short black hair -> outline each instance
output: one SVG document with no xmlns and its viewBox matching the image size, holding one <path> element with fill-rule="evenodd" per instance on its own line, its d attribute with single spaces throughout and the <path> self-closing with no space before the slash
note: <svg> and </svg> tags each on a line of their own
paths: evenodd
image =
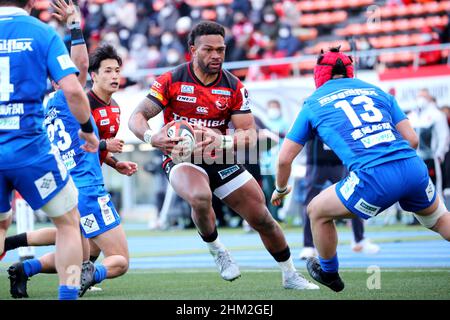
<svg viewBox="0 0 450 320">
<path fill-rule="evenodd" d="M 121 57 L 117 54 L 116 50 L 111 45 L 107 44 L 99 47 L 90 55 L 89 60 L 89 67 L 88 72 L 95 72 L 97 73 L 100 67 L 102 61 L 109 59 L 113 59 L 117 61 L 120 67 L 121 65 L 122 67 L 122 61 Z"/>
<path fill-rule="evenodd" d="M 224 39 L 225 37 L 225 28 L 221 25 L 215 22 L 209 21 L 202 21 L 197 24 L 191 31 L 188 38 L 188 45 L 191 46 L 195 44 L 195 42 L 196 38 L 205 35 L 221 35 Z"/>
<path fill-rule="evenodd" d="M 28 4 L 29 0 L 0 0 L 0 5 L 14 5 L 23 8 Z"/>
</svg>

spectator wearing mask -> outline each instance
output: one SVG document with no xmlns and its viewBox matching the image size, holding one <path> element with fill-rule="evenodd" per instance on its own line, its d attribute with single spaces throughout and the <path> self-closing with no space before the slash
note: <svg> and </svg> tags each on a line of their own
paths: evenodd
<svg viewBox="0 0 450 320">
<path fill-rule="evenodd" d="M 289 125 L 283 117 L 282 112 L 281 105 L 278 100 L 270 100 L 267 104 L 267 119 L 265 123 L 267 129 L 262 132 L 268 139 L 268 143 L 267 150 L 261 153 L 260 162 L 263 188 L 268 208 L 274 219 L 280 221 L 280 217 L 278 215 L 278 211 L 280 207 L 273 206 L 270 202 L 271 194 L 275 185 L 276 165 L 276 158 L 279 148 L 277 147 L 272 147 L 275 142 L 280 147 L 289 127 Z"/>
<path fill-rule="evenodd" d="M 417 107 L 409 113 L 408 117 L 419 138 L 419 145 L 417 151 L 418 155 L 423 159 L 428 168 L 430 177 L 435 185 L 438 193 L 442 195 L 442 180 L 441 165 L 449 148 L 449 129 L 447 120 L 444 113 L 438 109 L 435 99 L 430 94 L 428 89 L 421 89 L 418 94 L 417 99 Z"/>
</svg>

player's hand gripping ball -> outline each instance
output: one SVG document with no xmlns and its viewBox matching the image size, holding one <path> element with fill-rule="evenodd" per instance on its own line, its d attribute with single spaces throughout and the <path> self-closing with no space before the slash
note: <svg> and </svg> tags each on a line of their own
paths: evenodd
<svg viewBox="0 0 450 320">
<path fill-rule="evenodd" d="M 168 129 L 167 134 L 169 138 L 178 137 L 184 138 L 173 148 L 171 154 L 169 155 L 173 160 L 176 163 L 188 161 L 191 159 L 191 156 L 196 144 L 196 138 L 195 140 L 194 130 L 188 122 L 184 120 L 178 120 Z"/>
</svg>

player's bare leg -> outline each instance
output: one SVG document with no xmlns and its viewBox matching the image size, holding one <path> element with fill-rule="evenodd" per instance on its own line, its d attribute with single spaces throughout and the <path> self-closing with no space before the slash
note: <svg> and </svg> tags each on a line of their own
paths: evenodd
<svg viewBox="0 0 450 320">
<path fill-rule="evenodd" d="M 126 273 L 129 267 L 129 257 L 128 246 L 125 233 L 121 224 L 99 235 L 92 239 L 104 254 L 104 258 L 101 264 L 94 265 L 91 261 L 84 261 L 81 280 L 80 297 L 83 296 L 88 289 L 95 284 L 107 279 L 118 277 Z"/>
<path fill-rule="evenodd" d="M 192 209 L 192 218 L 202 239 L 206 242 L 210 252 L 213 256 L 222 278 L 228 281 L 232 281 L 240 277 L 240 272 L 237 265 L 226 248 L 220 241 L 215 224 L 216 220 L 214 211 L 212 207 L 212 194 L 210 189 L 208 175 L 189 165 L 181 165 L 172 169 L 170 177 L 171 184 L 177 194 L 189 203 Z"/>
<path fill-rule="evenodd" d="M 11 281 L 11 293 L 15 299 L 16 298 L 28 297 L 27 288 L 27 282 L 29 278 L 39 273 L 43 273 L 52 274 L 57 273 L 55 257 L 55 252 L 51 252 L 43 255 L 37 259 L 29 259 L 25 261 L 16 263 L 12 266 L 14 270 L 15 281 Z M 42 243 L 47 241 L 50 242 L 52 233 L 56 238 L 56 228 L 50 228 L 40 235 L 33 231 L 34 234 L 31 241 L 36 241 L 37 245 L 47 245 Z M 81 239 L 83 254 L 83 261 L 89 260 L 90 248 L 88 240 L 82 236 Z M 45 233 L 49 238 L 42 237 Z M 54 240 L 53 243 L 48 243 L 48 245 L 54 245 Z"/>
<path fill-rule="evenodd" d="M 438 233 L 445 239 L 450 242 L 450 212 L 448 212 L 439 196 L 436 196 L 434 203 L 428 208 L 424 210 L 417 212 L 416 216 L 422 225 Z"/>
<path fill-rule="evenodd" d="M 215 229 L 215 215 L 212 206 L 212 194 L 209 185 L 209 180 L 206 174 L 189 165 L 181 165 L 181 167 L 175 167 L 171 174 L 170 182 L 177 194 L 189 203 L 192 209 L 192 218 L 198 230 L 202 236 L 207 236 L 213 233 Z"/>
<path fill-rule="evenodd" d="M 112 229 L 93 238 L 93 242 L 100 248 L 104 255 L 102 263 L 107 269 L 107 278 L 114 278 L 122 275 L 127 272 L 129 265 L 129 257 L 128 246 L 125 233 L 123 229 L 122 225 L 118 225 L 118 226 Z"/>
<path fill-rule="evenodd" d="M 11 223 L 12 219 L 11 211 L 8 212 L 0 214 L 0 220 L 1 218 L 0 225 L 0 252 L 1 256 L 0 261 L 4 254 L 4 245 L 7 231 Z"/>
<path fill-rule="evenodd" d="M 338 240 L 334 219 L 345 218 L 355 218 L 355 215 L 347 210 L 338 197 L 335 190 L 336 183 L 323 191 L 312 200 L 308 206 L 307 210 L 311 223 L 311 228 L 315 245 L 319 254 L 319 259 L 315 258 L 309 258 L 307 262 L 307 267 L 310 274 L 314 279 L 336 291 L 343 291 L 344 285 L 338 274 L 338 260 L 336 251 Z"/>
<path fill-rule="evenodd" d="M 253 177 L 250 180 L 224 198 L 223 201 L 249 223 L 249 225 L 259 233 L 265 247 L 278 263 L 282 271 L 282 278 L 283 286 L 287 289 L 295 289 L 299 290 L 306 289 L 319 289 L 316 285 L 309 282 L 297 273 L 291 257 L 290 250 L 281 228 L 278 223 L 274 220 L 265 204 L 265 198 L 263 192 Z"/>
<path fill-rule="evenodd" d="M 74 276 L 73 272 L 80 272 L 80 270 L 76 270 L 76 268 L 81 269 L 82 255 L 81 236 L 79 226 L 79 221 L 80 219 L 78 209 L 76 207 L 62 216 L 54 218 L 52 220 L 56 226 L 57 230 L 55 243 L 56 247 L 55 257 L 56 269 L 58 273 L 60 285 L 64 285 L 79 286 L 79 277 Z"/>
<path fill-rule="evenodd" d="M 95 262 L 98 258 L 101 253 L 101 250 L 97 245 L 92 239 L 89 239 L 89 259 L 91 262 Z"/>
<path fill-rule="evenodd" d="M 267 250 L 271 253 L 276 253 L 285 250 L 288 246 L 283 233 L 278 223 L 273 218 L 265 205 L 265 198 L 263 192 L 257 183 L 255 179 L 252 179 L 223 199 L 226 204 L 240 215 L 244 219 L 248 222 L 250 226 L 258 232 Z"/>
</svg>

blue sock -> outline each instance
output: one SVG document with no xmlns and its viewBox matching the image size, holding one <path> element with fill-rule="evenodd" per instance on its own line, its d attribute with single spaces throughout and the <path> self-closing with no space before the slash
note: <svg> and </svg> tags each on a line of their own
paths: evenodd
<svg viewBox="0 0 450 320">
<path fill-rule="evenodd" d="M 101 264 L 99 264 L 95 266 L 96 268 L 94 276 L 94 279 L 96 283 L 99 283 L 104 280 L 107 276 L 107 270 L 105 266 Z"/>
<path fill-rule="evenodd" d="M 37 259 L 28 259 L 30 260 L 25 260 L 23 263 L 24 271 L 27 276 L 30 277 L 41 272 L 42 268 L 41 262 Z"/>
<path fill-rule="evenodd" d="M 337 252 L 334 257 L 330 259 L 324 259 L 319 256 L 319 260 L 321 267 L 324 272 L 331 273 L 337 273 L 339 268 L 339 264 L 337 256 Z"/>
<path fill-rule="evenodd" d="M 59 288 L 59 300 L 77 300 L 79 291 L 79 287 L 69 286 L 64 285 L 60 285 Z"/>
</svg>

